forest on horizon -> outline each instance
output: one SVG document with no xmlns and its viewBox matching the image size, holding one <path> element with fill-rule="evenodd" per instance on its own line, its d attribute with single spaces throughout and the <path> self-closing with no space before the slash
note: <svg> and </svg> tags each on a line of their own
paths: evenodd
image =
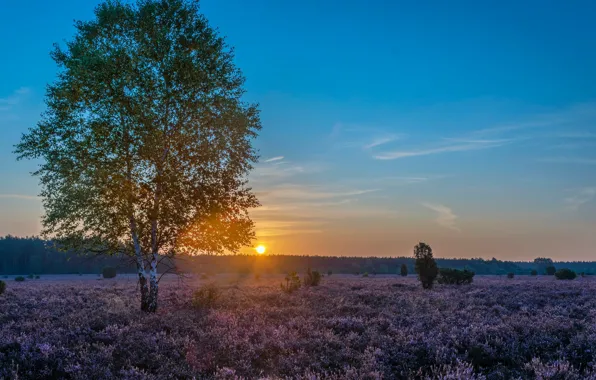
<svg viewBox="0 0 596 380">
<path fill-rule="evenodd" d="M 178 256 L 175 260 L 178 271 L 185 273 L 205 273 L 209 274 L 226 273 L 248 274 L 252 273 L 269 274 L 287 273 L 293 271 L 303 272 L 308 268 L 316 269 L 324 273 L 347 274 L 399 274 L 402 263 L 406 265 L 410 274 L 414 273 L 414 257 L 358 257 L 324 256 L 274 255 L 261 256 L 237 254 L 239 255 L 214 255 Z M 128 256 L 107 256 L 81 255 L 56 250 L 46 241 L 37 237 L 16 237 L 10 236 L 0 237 L 0 275 L 31 274 L 83 274 L 100 273 L 104 267 L 116 267 L 119 273 L 135 273 L 135 267 Z M 504 261 L 493 258 L 488 260 L 480 258 L 435 258 L 439 267 L 471 270 L 480 275 L 528 274 L 535 269 L 540 274 L 544 274 L 544 267 L 533 262 Z M 567 261 L 553 263 L 556 268 L 568 268 L 587 275 L 596 274 L 596 261 Z M 166 267 L 160 267 L 160 272 L 164 271 Z"/>
</svg>

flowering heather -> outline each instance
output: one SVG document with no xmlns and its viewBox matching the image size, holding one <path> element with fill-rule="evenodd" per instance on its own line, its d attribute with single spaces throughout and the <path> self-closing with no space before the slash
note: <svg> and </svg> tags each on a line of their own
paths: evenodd
<svg viewBox="0 0 596 380">
<path fill-rule="evenodd" d="M 96 280 L 88 276 L 56 277 L 46 276 L 39 281 L 11 282 L 0 299 L 0 378 L 39 379 L 48 378 L 97 379 L 119 378 L 128 379 L 202 378 L 396 379 L 503 379 L 518 378 L 565 379 L 596 378 L 593 367 L 596 348 L 596 281 L 586 278 L 560 282 L 551 277 L 517 277 L 513 279 L 476 276 L 473 284 L 465 286 L 436 285 L 431 291 L 423 290 L 414 277 L 363 277 L 334 275 L 323 279 L 320 286 L 302 288 L 290 294 L 283 293 L 278 286 L 283 276 L 239 279 L 233 276 L 217 276 L 208 280 L 167 278 L 162 282 L 159 311 L 155 314 L 143 314 L 138 309 L 139 301 L 134 278 L 121 276 L 110 280 Z M 192 294 L 200 285 L 216 280 L 221 290 L 221 296 L 212 308 L 197 308 L 192 306 Z"/>
</svg>

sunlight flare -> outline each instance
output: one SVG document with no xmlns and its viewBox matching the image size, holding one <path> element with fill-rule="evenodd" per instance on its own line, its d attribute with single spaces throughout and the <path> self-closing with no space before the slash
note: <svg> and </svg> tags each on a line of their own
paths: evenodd
<svg viewBox="0 0 596 380">
<path fill-rule="evenodd" d="M 265 253 L 266 251 L 266 247 L 263 245 L 258 245 L 255 249 L 258 254 L 261 255 Z"/>
</svg>

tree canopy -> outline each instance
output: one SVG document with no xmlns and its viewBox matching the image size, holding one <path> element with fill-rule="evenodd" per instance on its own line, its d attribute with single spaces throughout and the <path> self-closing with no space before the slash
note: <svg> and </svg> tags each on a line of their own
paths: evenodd
<svg viewBox="0 0 596 380">
<path fill-rule="evenodd" d="M 180 253 L 218 253 L 236 251 L 254 238 L 253 223 L 247 214 L 250 208 L 258 206 L 258 201 L 247 185 L 246 176 L 258 158 L 251 144 L 261 127 L 257 105 L 242 101 L 244 78 L 233 62 L 233 52 L 199 12 L 198 0 L 140 0 L 133 4 L 117 1 L 106 1 L 95 8 L 95 20 L 75 22 L 76 34 L 63 48 L 56 44 L 51 55 L 60 69 L 57 80 L 48 86 L 46 98 L 47 110 L 41 121 L 24 136 L 15 149 L 20 158 L 41 159 L 40 167 L 34 174 L 40 177 L 45 214 L 43 218 L 44 233 L 65 247 L 107 253 L 125 252 L 135 258 L 141 285 L 143 310 L 154 311 L 157 306 L 157 265 L 160 257 Z M 146 284 L 149 276 L 151 292 Z"/>
</svg>

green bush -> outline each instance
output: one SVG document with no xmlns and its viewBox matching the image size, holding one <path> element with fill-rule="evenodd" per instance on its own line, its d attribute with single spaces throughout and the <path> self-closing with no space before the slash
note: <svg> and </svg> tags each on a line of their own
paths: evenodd
<svg viewBox="0 0 596 380">
<path fill-rule="evenodd" d="M 117 274 L 116 268 L 112 267 L 105 267 L 104 269 L 103 267 L 102 274 L 103 278 L 109 279 L 110 278 L 114 278 L 118 275 Z"/>
<path fill-rule="evenodd" d="M 366 273 L 363 273 L 362 277 L 369 277 L 369 276 L 368 272 L 364 272 Z"/>
<path fill-rule="evenodd" d="M 553 266 L 549 266 L 545 268 L 547 269 L 545 270 L 547 275 L 554 275 L 556 272 L 556 268 Z"/>
<path fill-rule="evenodd" d="M 318 286 L 320 283 L 322 277 L 321 273 L 315 270 L 316 271 L 311 271 L 310 267 L 309 269 L 308 267 L 306 275 L 304 279 L 304 286 Z"/>
<path fill-rule="evenodd" d="M 34 279 L 34 275 L 33 274 L 29 274 L 28 277 L 30 279 Z"/>
<path fill-rule="evenodd" d="M 515 274 L 513 272 L 509 272 L 508 274 L 507 272 L 507 278 L 512 279 L 514 278 Z"/>
<path fill-rule="evenodd" d="M 285 280 L 285 284 L 281 282 L 281 290 L 287 293 L 291 293 L 297 290 L 301 287 L 301 281 L 298 275 L 295 271 L 293 271 L 286 275 Z"/>
<path fill-rule="evenodd" d="M 400 273 L 402 277 L 403 275 L 405 278 L 408 274 L 408 270 L 406 264 L 402 264 L 400 269 Z"/>
<path fill-rule="evenodd" d="M 454 285 L 471 284 L 473 280 L 475 273 L 466 269 L 462 270 L 447 268 L 440 268 L 438 277 L 437 282 L 440 284 L 450 284 Z"/>
<path fill-rule="evenodd" d="M 432 248 L 426 243 L 421 242 L 414 247 L 415 267 L 416 273 L 418 274 L 418 278 L 424 289 L 431 289 L 438 274 L 438 268 L 436 262 L 433 257 Z"/>
<path fill-rule="evenodd" d="M 532 275 L 530 276 L 537 276 L 538 273 L 537 270 L 533 269 L 530 274 Z"/>
<path fill-rule="evenodd" d="M 576 274 L 575 272 L 571 270 L 566 268 L 563 268 L 556 271 L 555 276 L 558 280 L 571 280 L 575 279 L 577 275 Z"/>
<path fill-rule="evenodd" d="M 6 288 L 6 284 L 5 282 L 0 280 L 0 294 L 1 296 L 4 292 Z"/>
<path fill-rule="evenodd" d="M 192 300 L 192 305 L 196 308 L 211 308 L 215 306 L 221 296 L 221 292 L 219 288 L 213 283 L 209 283 L 204 285 L 198 289 L 193 293 Z"/>
<path fill-rule="evenodd" d="M 25 277 L 21 276 L 17 276 L 16 278 L 15 276 L 15 281 L 18 282 L 23 282 L 25 281 Z"/>
</svg>

